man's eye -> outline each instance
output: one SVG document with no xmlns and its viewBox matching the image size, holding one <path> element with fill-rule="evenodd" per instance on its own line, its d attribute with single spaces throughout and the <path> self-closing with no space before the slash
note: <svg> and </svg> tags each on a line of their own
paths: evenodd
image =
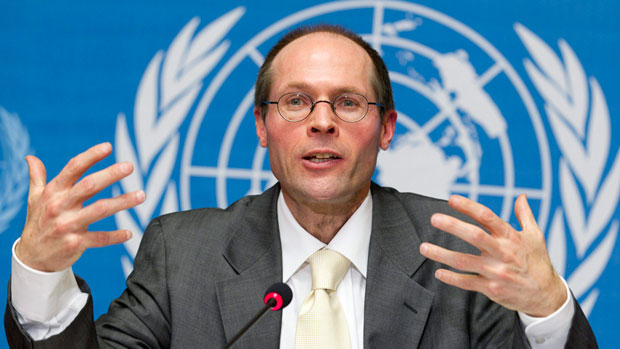
<svg viewBox="0 0 620 349">
<path fill-rule="evenodd" d="M 354 108 L 358 106 L 359 106 L 359 104 L 356 100 L 348 98 L 343 98 L 338 102 L 338 106 L 345 108 Z"/>
<path fill-rule="evenodd" d="M 291 95 L 293 96 L 289 96 L 284 100 L 286 108 L 298 110 L 296 109 L 303 109 L 308 107 L 311 103 L 307 99 L 302 96 L 296 95 Z"/>
<path fill-rule="evenodd" d="M 290 99 L 288 104 L 292 106 L 299 106 L 304 104 L 302 99 L 300 98 L 294 98 Z"/>
</svg>

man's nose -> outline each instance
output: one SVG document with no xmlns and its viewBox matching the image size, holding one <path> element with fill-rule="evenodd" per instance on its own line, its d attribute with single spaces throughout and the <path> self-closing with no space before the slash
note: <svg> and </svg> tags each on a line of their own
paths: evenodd
<svg viewBox="0 0 620 349">
<path fill-rule="evenodd" d="M 337 123 L 337 116 L 332 108 L 331 102 L 324 100 L 320 100 L 315 102 L 313 110 L 309 116 L 308 131 L 309 135 L 313 135 L 325 133 L 326 134 L 337 134 L 338 130 Z"/>
</svg>

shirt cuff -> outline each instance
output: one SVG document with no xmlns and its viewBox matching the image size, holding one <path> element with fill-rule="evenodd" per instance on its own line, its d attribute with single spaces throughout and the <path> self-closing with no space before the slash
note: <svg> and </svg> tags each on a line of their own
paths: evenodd
<svg viewBox="0 0 620 349">
<path fill-rule="evenodd" d="M 58 319 L 58 315 L 71 306 L 76 300 L 80 303 L 85 303 L 87 299 L 87 294 L 81 292 L 79 288 L 71 267 L 59 272 L 42 272 L 29 267 L 19 260 L 15 252 L 16 245 L 19 241 L 19 238 L 13 245 L 12 254 L 11 298 L 13 307 L 22 317 L 31 321 L 46 323 L 54 322 Z"/>
<path fill-rule="evenodd" d="M 573 298 L 566 281 L 562 278 L 564 284 L 566 289 L 567 299 L 561 307 L 553 313 L 546 317 L 532 317 L 518 311 L 518 314 L 522 324 L 525 329 L 525 333 L 529 341 L 532 348 L 551 348 L 564 347 L 567 340 L 575 310 Z"/>
</svg>

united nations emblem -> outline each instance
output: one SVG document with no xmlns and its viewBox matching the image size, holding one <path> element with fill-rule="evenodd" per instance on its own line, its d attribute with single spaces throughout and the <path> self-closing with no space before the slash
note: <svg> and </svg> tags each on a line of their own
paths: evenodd
<svg viewBox="0 0 620 349">
<path fill-rule="evenodd" d="M 174 210 L 208 206 L 225 207 L 243 195 L 259 193 L 274 183 L 266 152 L 256 141 L 252 111 L 254 78 L 271 44 L 292 26 L 354 15 L 360 19 L 353 28 L 380 52 L 389 69 L 399 116 L 395 139 L 391 149 L 380 154 L 374 179 L 381 184 L 437 197 L 458 193 L 489 206 L 505 220 L 511 221 L 513 200 L 522 193 L 527 194 L 540 226 L 548 232 L 550 253 L 556 267 L 567 279 L 586 312 L 591 311 L 598 295 L 595 283 L 607 264 L 617 236 L 618 222 L 612 218 L 620 195 L 620 157 L 616 155 L 610 170 L 604 171 L 609 152 L 609 117 L 602 89 L 593 77 L 588 81 L 576 56 L 565 41 L 560 41 L 561 59 L 536 35 L 521 25 L 515 25 L 517 35 L 531 56 L 525 68 L 538 93 L 545 101 L 544 114 L 562 154 L 558 170 L 553 169 L 544 120 L 525 83 L 510 63 L 490 42 L 460 21 L 424 6 L 398 1 L 337 1 L 308 8 L 292 14 L 268 26 L 231 53 L 226 35 L 244 15 L 244 7 L 235 8 L 198 31 L 199 19 L 193 19 L 181 30 L 168 49 L 157 53 L 146 68 L 136 97 L 132 136 L 125 114 L 118 114 L 116 134 L 116 156 L 118 161 L 131 161 L 138 166 L 136 172 L 114 189 L 116 194 L 141 189 L 147 192 L 146 204 L 115 216 L 118 227 L 134 231 L 134 238 L 126 243 L 129 256 L 134 257 L 144 227 L 154 216 Z M 552 176 L 557 171 L 559 175 L 560 199 L 552 199 Z M 566 257 L 569 253 L 576 256 L 578 266 L 569 272 L 566 267 Z M 125 272 L 131 270 L 131 259 L 123 257 Z M 577 248 L 574 252 L 569 249 L 568 237 Z M 554 217 L 549 225 L 550 211 Z"/>
<path fill-rule="evenodd" d="M 29 135 L 16 114 L 7 112 L 4 108 L 0 107 L 0 147 L 2 157 L 0 157 L 0 234 L 7 229 L 10 222 L 20 210 L 24 202 L 24 196 L 28 189 L 28 170 L 26 162 L 24 158 L 30 150 Z"/>
</svg>

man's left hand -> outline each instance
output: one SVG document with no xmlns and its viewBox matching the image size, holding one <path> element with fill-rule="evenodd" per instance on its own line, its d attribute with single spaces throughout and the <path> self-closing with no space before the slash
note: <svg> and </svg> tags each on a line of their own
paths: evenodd
<svg viewBox="0 0 620 349">
<path fill-rule="evenodd" d="M 472 224 L 467 223 L 448 215 L 436 213 L 431 218 L 432 225 L 467 242 L 480 250 L 481 255 L 473 255 L 453 251 L 428 243 L 421 244 L 420 249 L 421 254 L 428 258 L 456 269 L 473 274 L 465 274 L 439 268 L 434 275 L 443 282 L 467 290 L 480 292 L 504 307 L 522 312 L 533 317 L 546 317 L 561 307 L 568 296 L 563 282 L 552 266 L 546 247 L 544 236 L 537 224 L 524 194 L 515 201 L 515 213 L 523 231 L 518 231 L 493 213 L 489 208 L 461 196 L 452 196 L 449 201 L 449 205 L 456 210 L 472 218 L 488 231 Z"/>
</svg>

